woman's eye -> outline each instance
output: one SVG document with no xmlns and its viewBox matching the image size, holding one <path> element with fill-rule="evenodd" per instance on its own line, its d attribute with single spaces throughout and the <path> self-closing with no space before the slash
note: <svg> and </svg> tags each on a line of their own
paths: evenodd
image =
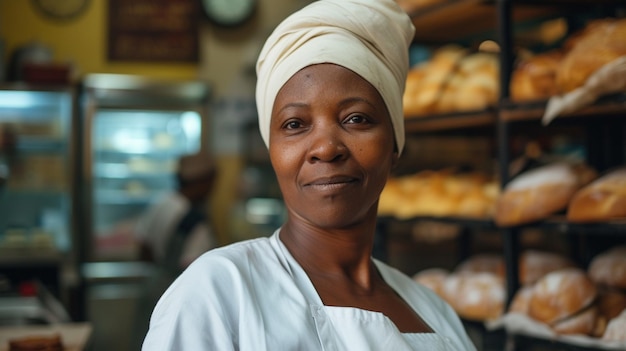
<svg viewBox="0 0 626 351">
<path fill-rule="evenodd" d="M 285 126 L 286 129 L 297 129 L 301 127 L 303 125 L 298 121 L 290 121 L 286 123 Z"/>
<path fill-rule="evenodd" d="M 367 121 L 365 117 L 361 115 L 352 115 L 345 121 L 348 123 L 355 124 L 359 124 L 364 123 Z"/>
</svg>

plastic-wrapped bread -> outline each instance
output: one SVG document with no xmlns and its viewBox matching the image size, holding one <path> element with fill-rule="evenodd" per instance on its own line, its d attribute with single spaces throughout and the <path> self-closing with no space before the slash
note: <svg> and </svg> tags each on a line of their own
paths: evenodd
<svg viewBox="0 0 626 351">
<path fill-rule="evenodd" d="M 569 204 L 567 214 L 567 219 L 572 222 L 595 222 L 626 217 L 626 167 L 621 167 L 603 175 L 578 191 L 574 196 Z"/>
<path fill-rule="evenodd" d="M 510 226 L 528 223 L 547 218 L 551 215 L 566 209 L 575 192 L 595 178 L 597 174 L 594 170 L 583 164 L 572 164 L 564 162 L 560 162 L 542 166 L 520 174 L 507 184 L 497 202 L 494 220 L 500 226 Z"/>
</svg>

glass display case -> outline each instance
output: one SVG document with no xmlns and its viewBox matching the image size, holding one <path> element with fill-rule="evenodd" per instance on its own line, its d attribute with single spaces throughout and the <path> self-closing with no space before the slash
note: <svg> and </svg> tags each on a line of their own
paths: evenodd
<svg viewBox="0 0 626 351">
<path fill-rule="evenodd" d="M 2 299 L 19 294 L 25 284 L 36 282 L 47 289 L 56 297 L 66 302 L 68 290 L 74 282 L 70 281 L 76 264 L 76 233 L 75 216 L 76 206 L 75 167 L 76 135 L 74 127 L 76 89 L 72 86 L 35 86 L 13 83 L 0 86 L 0 295 Z"/>
<path fill-rule="evenodd" d="M 52 88 L 40 89 L 22 86 L 5 86 L 0 89 L 0 176 L 3 180 L 0 184 L 0 247 L 3 253 L 0 257 L 6 257 L 17 250 L 21 250 L 19 254 L 32 253 L 60 253 L 64 255 L 72 251 L 73 235 L 72 215 L 74 202 L 74 146 L 75 136 L 73 131 L 74 105 L 74 88 Z"/>
<path fill-rule="evenodd" d="M 182 155 L 198 152 L 206 144 L 208 100 L 209 89 L 207 85 L 198 81 L 178 82 L 168 82 L 127 75 L 94 74 L 87 76 L 81 93 L 84 130 L 83 167 L 85 186 L 83 210 L 85 214 L 84 233 L 88 236 L 85 262 L 138 260 L 138 252 L 132 233 L 136 218 L 160 197 L 173 190 L 175 186 L 175 170 L 178 158 Z"/>
</svg>

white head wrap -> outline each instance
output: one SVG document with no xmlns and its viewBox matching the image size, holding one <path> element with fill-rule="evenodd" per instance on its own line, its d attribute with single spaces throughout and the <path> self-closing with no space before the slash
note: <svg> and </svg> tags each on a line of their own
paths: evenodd
<svg viewBox="0 0 626 351">
<path fill-rule="evenodd" d="M 296 12 L 283 21 L 270 36 L 263 47 L 256 65 L 257 75 L 256 100 L 259 120 L 259 128 L 265 144 L 269 147 L 269 134 L 271 115 L 275 98 L 283 85 L 296 73 L 307 66 L 323 63 L 333 63 L 344 67 L 356 73 L 373 85 L 380 93 L 391 116 L 398 152 L 402 151 L 405 139 L 402 100 L 408 68 L 408 47 L 413 38 L 415 30 L 409 17 L 393 0 L 319 0 Z"/>
</svg>

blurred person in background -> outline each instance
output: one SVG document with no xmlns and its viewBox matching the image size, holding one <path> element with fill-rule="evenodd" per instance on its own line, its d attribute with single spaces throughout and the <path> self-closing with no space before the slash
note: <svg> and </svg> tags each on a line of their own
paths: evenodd
<svg viewBox="0 0 626 351">
<path fill-rule="evenodd" d="M 177 185 L 175 191 L 165 195 L 137 219 L 134 232 L 135 240 L 139 243 L 141 259 L 155 264 L 155 269 L 142 287 L 143 289 L 138 305 L 132 349 L 140 349 L 142 340 L 148 329 L 150 314 L 161 294 L 188 265 L 205 252 L 217 246 L 217 240 L 210 221 L 207 215 L 206 206 L 214 187 L 217 172 L 212 158 L 205 153 L 180 156 L 175 174 Z"/>
</svg>

